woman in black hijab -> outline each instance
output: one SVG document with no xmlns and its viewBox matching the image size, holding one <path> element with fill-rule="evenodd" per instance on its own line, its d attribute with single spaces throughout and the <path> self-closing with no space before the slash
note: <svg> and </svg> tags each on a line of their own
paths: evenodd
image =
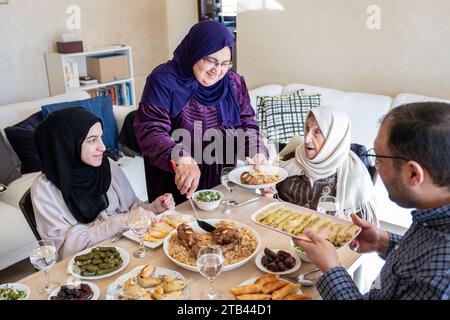
<svg viewBox="0 0 450 320">
<path fill-rule="evenodd" d="M 124 231 L 128 228 L 128 220 L 131 210 L 146 210 L 160 212 L 174 208 L 174 202 L 171 193 L 160 196 L 150 205 L 142 202 L 137 198 L 128 180 L 120 168 L 111 160 L 102 155 L 106 149 L 102 140 L 102 121 L 89 111 L 79 107 L 62 109 L 53 113 L 37 127 L 35 134 L 35 138 L 44 173 L 33 182 L 31 194 L 38 230 L 42 238 L 54 240 L 62 258 L 73 254 Z M 154 212 L 148 212 L 155 221 Z"/>
</svg>

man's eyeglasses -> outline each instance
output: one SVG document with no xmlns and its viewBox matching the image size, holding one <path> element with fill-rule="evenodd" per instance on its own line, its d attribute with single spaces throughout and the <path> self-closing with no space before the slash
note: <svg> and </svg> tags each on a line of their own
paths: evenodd
<svg viewBox="0 0 450 320">
<path fill-rule="evenodd" d="M 225 61 L 221 63 L 219 62 L 215 59 L 211 57 L 204 57 L 203 60 L 205 63 L 212 67 L 213 66 L 218 67 L 220 66 L 221 68 L 230 69 L 232 68 L 233 64 L 231 61 Z"/>
<path fill-rule="evenodd" d="M 366 152 L 365 151 L 364 156 L 366 156 L 369 161 L 369 164 L 372 166 L 376 166 L 378 158 L 399 159 L 398 160 L 410 161 L 410 159 L 398 156 L 388 156 L 380 155 L 376 154 L 374 148 L 370 149 Z"/>
</svg>

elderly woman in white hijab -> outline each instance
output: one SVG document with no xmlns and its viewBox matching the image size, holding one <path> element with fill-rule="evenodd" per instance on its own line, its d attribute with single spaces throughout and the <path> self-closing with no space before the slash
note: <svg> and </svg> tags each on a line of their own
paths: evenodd
<svg viewBox="0 0 450 320">
<path fill-rule="evenodd" d="M 280 167 L 284 168 L 289 174 L 288 178 L 276 185 L 276 190 L 270 189 L 265 189 L 261 192 L 266 196 L 273 197 L 277 192 L 279 198 L 294 204 L 310 208 L 316 210 L 320 196 L 335 196 L 343 212 L 357 211 L 359 208 L 369 222 L 377 223 L 375 212 L 376 208 L 372 181 L 366 167 L 356 154 L 350 150 L 351 138 L 351 124 L 345 113 L 327 106 L 321 106 L 311 110 L 307 118 L 304 138 L 295 135 L 279 155 Z"/>
</svg>

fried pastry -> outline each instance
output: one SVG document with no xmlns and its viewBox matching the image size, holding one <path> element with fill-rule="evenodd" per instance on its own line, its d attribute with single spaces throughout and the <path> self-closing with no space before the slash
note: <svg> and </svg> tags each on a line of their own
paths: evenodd
<svg viewBox="0 0 450 320">
<path fill-rule="evenodd" d="M 238 300 L 270 300 L 271 296 L 270 294 L 244 294 L 234 297 Z"/>
<path fill-rule="evenodd" d="M 289 283 L 280 289 L 273 292 L 271 298 L 274 300 L 280 300 L 287 296 L 294 294 L 296 293 L 300 286 L 299 284 Z"/>
<path fill-rule="evenodd" d="M 287 285 L 288 285 L 288 282 L 283 280 L 275 280 L 277 281 L 270 282 L 263 286 L 262 291 L 262 293 L 266 294 L 270 294 L 277 290 L 281 289 L 282 288 Z"/>
<path fill-rule="evenodd" d="M 252 285 L 246 285 L 229 289 L 229 292 L 233 294 L 234 296 L 238 296 L 244 294 L 254 294 L 260 292 L 261 286 L 254 284 L 250 284 Z"/>
</svg>

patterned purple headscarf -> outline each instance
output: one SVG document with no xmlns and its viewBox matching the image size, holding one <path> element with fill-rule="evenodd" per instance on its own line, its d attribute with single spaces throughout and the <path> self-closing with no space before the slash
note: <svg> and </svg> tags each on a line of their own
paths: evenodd
<svg viewBox="0 0 450 320">
<path fill-rule="evenodd" d="M 195 98 L 200 103 L 207 106 L 218 106 L 219 115 L 223 125 L 230 126 L 240 125 L 240 108 L 230 80 L 227 75 L 213 85 L 207 87 L 202 85 L 196 80 L 192 69 L 195 63 L 201 59 L 226 47 L 233 47 L 233 36 L 225 26 L 215 21 L 203 21 L 193 26 L 174 52 L 173 59 L 155 68 L 147 78 L 145 88 L 140 103 L 149 103 L 168 110 L 171 117 L 176 117 L 191 98 Z"/>
</svg>

